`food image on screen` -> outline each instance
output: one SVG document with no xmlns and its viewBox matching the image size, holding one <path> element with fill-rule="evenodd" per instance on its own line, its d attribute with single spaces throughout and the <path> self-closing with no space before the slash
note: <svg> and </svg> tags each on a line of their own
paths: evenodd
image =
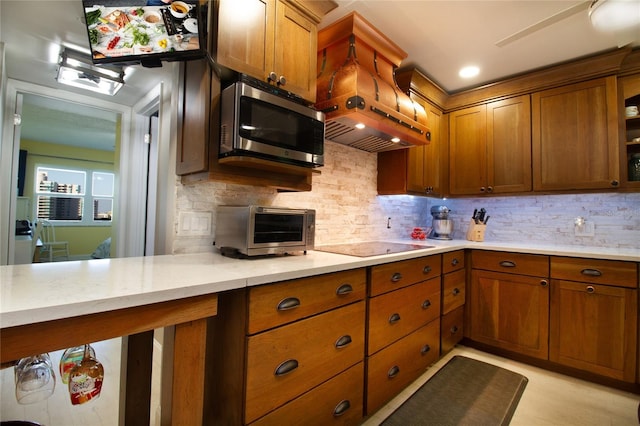
<svg viewBox="0 0 640 426">
<path fill-rule="evenodd" d="M 133 0 L 126 2 L 119 0 L 84 0 L 83 4 L 93 63 L 128 62 L 132 63 L 150 61 L 191 59 L 204 56 L 203 35 L 199 29 L 204 27 L 197 21 L 206 15 L 197 1 L 175 2 L 180 5 L 180 13 L 172 12 L 170 4 L 159 6 L 148 6 L 146 0 Z"/>
</svg>

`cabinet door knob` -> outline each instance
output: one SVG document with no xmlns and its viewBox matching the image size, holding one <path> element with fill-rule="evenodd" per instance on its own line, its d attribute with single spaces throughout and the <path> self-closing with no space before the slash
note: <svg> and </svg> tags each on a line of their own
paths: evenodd
<svg viewBox="0 0 640 426">
<path fill-rule="evenodd" d="M 619 185 L 619 181 L 617 180 L 612 180 L 611 182 L 611 186 L 616 187 Z"/>
<path fill-rule="evenodd" d="M 488 186 L 487 188 L 487 192 L 491 193 L 493 191 L 493 187 L 492 186 Z"/>
<path fill-rule="evenodd" d="M 346 283 L 344 284 L 343 284 L 336 289 L 336 294 L 340 296 L 342 295 L 346 295 L 352 292 L 353 291 L 353 287 L 350 284 Z"/>
<path fill-rule="evenodd" d="M 294 370 L 298 367 L 298 361 L 294 359 L 290 359 L 283 362 L 277 366 L 274 372 L 275 376 L 282 376 L 289 373 Z"/>
<path fill-rule="evenodd" d="M 452 294 L 455 296 L 459 294 L 460 294 L 460 290 L 458 288 L 454 288 L 452 291 Z"/>
<path fill-rule="evenodd" d="M 338 417 L 344 414 L 350 407 L 350 401 L 348 400 L 341 400 L 336 406 L 333 411 L 333 415 L 334 417 Z"/>
<path fill-rule="evenodd" d="M 458 327 L 454 325 L 454 326 L 451 327 L 450 331 L 452 335 L 457 333 L 458 331 Z"/>
<path fill-rule="evenodd" d="M 588 286 L 587 285 L 586 290 L 589 293 L 593 293 L 595 292 L 595 288 L 592 286 Z"/>
<path fill-rule="evenodd" d="M 429 274 L 432 270 L 432 268 L 428 265 L 423 268 L 423 273 L 425 274 Z"/>
<path fill-rule="evenodd" d="M 541 286 L 546 287 L 548 285 L 548 281 L 546 279 L 542 279 L 540 282 Z"/>
<path fill-rule="evenodd" d="M 277 80 L 277 84 L 278 86 L 282 86 L 286 85 L 286 81 L 287 82 L 285 77 L 281 75 Z"/>
<path fill-rule="evenodd" d="M 451 265 L 453 266 L 457 266 L 459 264 L 459 260 L 456 258 L 455 258 L 451 261 Z"/>
<path fill-rule="evenodd" d="M 485 187 L 484 186 L 480 188 L 480 192 L 485 192 Z"/>
<path fill-rule="evenodd" d="M 274 71 L 270 72 L 267 78 L 268 81 L 275 82 L 277 79 L 277 75 Z"/>
<path fill-rule="evenodd" d="M 506 261 L 501 261 L 499 264 L 500 266 L 508 268 L 516 267 L 516 263 L 512 261 L 504 260 Z"/>
<path fill-rule="evenodd" d="M 430 345 L 426 344 L 421 348 L 421 355 L 424 355 L 428 353 L 431 349 Z"/>
<path fill-rule="evenodd" d="M 398 366 L 393 366 L 388 372 L 388 378 L 393 378 L 395 377 L 399 374 L 400 370 Z"/>
<path fill-rule="evenodd" d="M 401 318 L 399 314 L 397 313 L 395 313 L 391 315 L 388 320 L 389 324 L 394 324 L 398 322 Z"/>
<path fill-rule="evenodd" d="M 294 297 L 289 297 L 280 301 L 277 306 L 277 310 L 280 311 L 284 311 L 296 308 L 301 305 L 300 304 L 300 300 L 298 298 Z"/>
<path fill-rule="evenodd" d="M 394 283 L 398 282 L 403 278 L 401 273 L 397 272 L 393 274 L 391 278 L 391 281 Z"/>
<path fill-rule="evenodd" d="M 425 300 L 422 304 L 422 308 L 424 309 L 428 309 L 431 305 L 431 303 L 429 299 Z"/>
</svg>

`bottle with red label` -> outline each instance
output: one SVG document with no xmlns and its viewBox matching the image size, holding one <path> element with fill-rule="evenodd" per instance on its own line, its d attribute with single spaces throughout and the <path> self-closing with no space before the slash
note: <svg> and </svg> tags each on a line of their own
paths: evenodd
<svg viewBox="0 0 640 426">
<path fill-rule="evenodd" d="M 69 375 L 72 369 L 81 362 L 84 357 L 84 345 L 82 346 L 78 346 L 66 349 L 61 357 L 59 365 L 60 374 L 62 382 L 67 386 L 69 379 Z M 89 345 L 90 354 L 92 358 L 96 358 L 94 349 Z"/>
<path fill-rule="evenodd" d="M 86 403 L 98 397 L 101 391 L 104 375 L 104 369 L 101 363 L 92 355 L 90 346 L 88 344 L 84 346 L 84 354 L 80 363 L 73 367 L 69 374 L 69 381 L 68 386 L 72 404 L 75 405 Z"/>
</svg>

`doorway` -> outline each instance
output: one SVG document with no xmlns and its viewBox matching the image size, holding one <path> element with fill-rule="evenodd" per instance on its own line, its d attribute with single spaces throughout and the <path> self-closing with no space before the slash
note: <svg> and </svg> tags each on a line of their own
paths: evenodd
<svg viewBox="0 0 640 426">
<path fill-rule="evenodd" d="M 130 243 L 126 228 L 119 219 L 125 217 L 131 200 L 146 199 L 146 187 L 130 184 L 135 181 L 130 169 L 131 164 L 147 163 L 143 153 L 131 149 L 132 139 L 138 137 L 137 124 L 133 124 L 133 108 L 63 91 L 48 88 L 24 82 L 8 79 L 5 92 L 6 98 L 2 138 L 3 142 L 0 152 L 0 180 L 12 184 L 0 185 L 0 264 L 13 264 L 15 256 L 15 236 L 16 207 L 18 195 L 18 175 L 22 128 L 19 124 L 23 98 L 26 95 L 35 99 L 45 98 L 49 101 L 59 101 L 65 105 L 70 104 L 77 108 L 97 110 L 101 118 L 107 113 L 117 117 L 116 141 L 113 153 L 113 169 L 118 178 L 115 185 L 113 205 L 113 219 L 111 223 L 111 234 L 114 246 L 111 251 L 111 257 L 135 256 L 143 254 L 144 240 L 140 243 Z M 81 123 L 75 123 L 68 128 L 81 127 Z M 25 184 L 30 185 L 26 182 L 28 176 L 25 175 Z M 145 128 L 141 133 L 147 133 Z M 147 100 L 147 104 L 154 103 Z"/>
</svg>

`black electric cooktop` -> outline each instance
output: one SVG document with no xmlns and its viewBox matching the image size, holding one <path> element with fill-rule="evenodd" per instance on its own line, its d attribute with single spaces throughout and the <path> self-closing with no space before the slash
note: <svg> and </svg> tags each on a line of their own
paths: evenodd
<svg viewBox="0 0 640 426">
<path fill-rule="evenodd" d="M 399 243 L 379 241 L 373 241 L 371 242 L 367 242 L 344 244 L 331 245 L 315 247 L 313 250 L 360 257 L 366 257 L 417 250 L 432 248 L 435 246 L 404 243 Z"/>
</svg>

